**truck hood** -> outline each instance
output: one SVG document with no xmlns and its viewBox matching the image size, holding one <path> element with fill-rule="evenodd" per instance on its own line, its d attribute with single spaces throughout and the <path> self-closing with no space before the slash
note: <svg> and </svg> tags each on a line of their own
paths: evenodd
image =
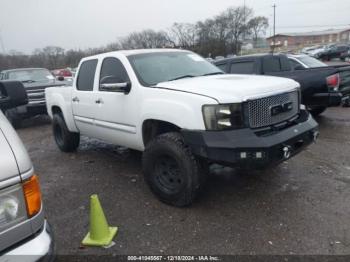
<svg viewBox="0 0 350 262">
<path fill-rule="evenodd" d="M 19 173 L 14 155 L 1 129 L 0 131 L 0 156 L 1 154 L 0 168 L 1 172 L 0 173 L 0 182 L 19 175 Z"/>
<path fill-rule="evenodd" d="M 298 83 L 293 80 L 284 78 L 277 77 L 250 75 L 240 75 L 224 74 L 226 75 L 221 75 L 197 77 L 159 83 L 155 87 L 187 92 L 210 97 L 216 100 L 220 103 L 238 103 L 259 97 L 262 97 L 290 91 L 300 87 Z"/>
<path fill-rule="evenodd" d="M 1 155 L 0 164 L 0 181 L 3 181 L 13 177 L 18 176 L 32 169 L 32 164 L 27 152 L 22 142 L 13 128 L 1 111 L 0 112 L 0 157 Z"/>
<path fill-rule="evenodd" d="M 54 87 L 61 86 L 65 85 L 61 82 L 57 82 L 54 80 L 50 81 L 39 82 L 29 83 L 23 83 L 23 87 L 24 86 L 26 90 L 31 90 L 44 89 L 50 87 Z"/>
</svg>

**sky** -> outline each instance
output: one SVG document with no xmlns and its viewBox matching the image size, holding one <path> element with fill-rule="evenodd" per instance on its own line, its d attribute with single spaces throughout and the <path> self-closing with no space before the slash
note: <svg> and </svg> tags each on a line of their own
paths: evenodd
<svg viewBox="0 0 350 262">
<path fill-rule="evenodd" d="M 175 22 L 181 22 L 192 23 L 215 16 L 229 7 L 243 5 L 244 0 L 111 0 L 0 0 L 0 52 L 14 50 L 30 54 L 36 48 L 42 48 L 49 45 L 59 46 L 65 49 L 83 49 L 104 46 L 132 32 L 145 29 L 166 30 Z M 272 26 L 273 22 L 273 10 L 272 5 L 276 3 L 276 33 L 289 32 L 300 32 L 350 27 L 350 0 L 245 0 L 246 5 L 253 8 L 256 15 L 262 15 L 268 17 Z M 267 31 L 267 37 L 272 33 L 271 26 Z"/>
</svg>

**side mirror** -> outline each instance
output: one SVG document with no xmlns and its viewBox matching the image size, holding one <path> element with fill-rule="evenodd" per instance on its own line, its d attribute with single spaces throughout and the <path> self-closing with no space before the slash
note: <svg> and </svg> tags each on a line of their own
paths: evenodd
<svg viewBox="0 0 350 262">
<path fill-rule="evenodd" d="M 131 88 L 131 83 L 129 82 L 121 82 L 119 78 L 114 76 L 107 76 L 103 78 L 102 78 L 100 82 L 100 89 L 101 91 L 118 92 L 129 93 Z"/>
<path fill-rule="evenodd" d="M 64 81 L 65 80 L 63 76 L 58 76 L 57 79 L 59 81 Z"/>
<path fill-rule="evenodd" d="M 22 83 L 18 81 L 0 81 L 0 108 L 4 110 L 4 109 L 8 109 L 17 107 L 28 103 L 28 97 L 26 92 Z"/>
<path fill-rule="evenodd" d="M 304 67 L 303 66 L 299 64 L 298 66 L 297 64 L 294 68 L 294 70 L 304 70 Z"/>
</svg>

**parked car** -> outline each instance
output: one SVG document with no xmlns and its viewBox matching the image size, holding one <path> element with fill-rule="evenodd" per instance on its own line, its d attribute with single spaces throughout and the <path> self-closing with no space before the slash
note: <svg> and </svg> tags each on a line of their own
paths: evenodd
<svg viewBox="0 0 350 262">
<path fill-rule="evenodd" d="M 52 118 L 54 138 L 60 150 L 64 152 L 75 151 L 79 144 L 81 134 L 143 152 L 142 162 L 145 179 L 156 196 L 166 203 L 177 206 L 185 206 L 192 203 L 205 182 L 208 166 L 212 163 L 219 163 L 224 165 L 253 168 L 267 167 L 281 162 L 300 152 L 318 137 L 317 124 L 309 113 L 300 105 L 299 84 L 291 79 L 261 76 L 237 76 L 227 75 L 202 57 L 189 51 L 169 49 L 156 49 L 152 50 L 137 50 L 112 52 L 85 58 L 80 62 L 76 81 L 72 87 L 46 89 L 47 111 Z"/>
<path fill-rule="evenodd" d="M 322 53 L 325 52 L 326 48 L 327 50 L 327 46 L 320 46 L 320 47 L 309 51 L 306 53 L 312 57 L 317 58 L 319 58 Z"/>
<path fill-rule="evenodd" d="M 301 53 L 306 54 L 311 54 L 309 53 L 316 51 L 314 50 L 318 50 L 324 48 L 324 46 L 316 45 L 317 46 L 306 47 L 301 50 Z"/>
<path fill-rule="evenodd" d="M 306 55 L 287 55 L 290 60 L 295 70 L 301 70 L 310 68 L 327 67 L 335 70 L 334 72 L 338 72 L 340 77 L 339 90 L 342 94 L 343 98 L 342 97 L 343 106 L 349 107 L 350 105 L 350 66 L 344 65 L 334 65 L 330 66 L 316 59 Z"/>
<path fill-rule="evenodd" d="M 51 71 L 54 76 L 55 76 L 56 80 L 61 81 L 64 83 L 62 84 L 71 85 L 74 79 L 74 74 L 71 69 L 67 68 L 63 69 L 59 69 L 53 70 Z"/>
<path fill-rule="evenodd" d="M 22 119 L 26 118 L 40 114 L 45 114 L 47 113 L 46 109 L 45 96 L 44 90 L 48 87 L 53 86 L 60 86 L 63 84 L 60 82 L 55 80 L 54 76 L 50 72 L 49 70 L 42 68 L 23 68 L 19 69 L 3 70 L 0 74 L 0 80 L 6 80 L 21 81 L 23 84 L 27 93 L 29 100 L 28 104 L 19 107 L 3 110 L 3 112 L 14 127 L 19 127 L 21 123 Z"/>
<path fill-rule="evenodd" d="M 0 110 L 0 155 L 1 155 L 0 168 L 0 261 L 49 261 L 53 255 L 53 239 L 49 224 L 45 218 L 42 205 L 40 188 L 37 175 L 34 172 L 32 164 L 24 146 L 15 131 Z M 25 105 L 28 101 L 27 95 L 21 82 L 8 81 L 4 82 L 0 81 L 0 108 L 4 110 L 15 107 Z"/>
<path fill-rule="evenodd" d="M 319 54 L 317 58 L 324 60 L 330 61 L 331 59 L 338 58 L 342 60 L 343 61 L 345 61 L 346 58 L 349 57 L 349 52 L 348 54 L 350 47 L 347 45 L 334 45 L 327 48 L 322 52 Z"/>
<path fill-rule="evenodd" d="M 301 86 L 301 102 L 306 105 L 309 111 L 315 116 L 319 115 L 325 111 L 327 107 L 336 106 L 341 105 L 342 95 L 339 91 L 339 75 L 336 69 L 325 67 L 314 68 L 301 70 L 296 70 L 299 68 L 294 68 L 286 55 L 282 54 L 261 54 L 259 55 L 254 55 L 244 56 L 222 60 L 215 63 L 219 68 L 228 73 L 235 74 L 251 74 L 276 76 L 289 78 L 298 82 Z"/>
</svg>

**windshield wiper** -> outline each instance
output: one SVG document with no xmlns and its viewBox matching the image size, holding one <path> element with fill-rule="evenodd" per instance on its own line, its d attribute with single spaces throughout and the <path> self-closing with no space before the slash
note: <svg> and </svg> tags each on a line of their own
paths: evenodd
<svg viewBox="0 0 350 262">
<path fill-rule="evenodd" d="M 185 78 L 192 78 L 197 76 L 194 75 L 185 75 L 181 76 L 167 81 L 173 81 Z"/>
<path fill-rule="evenodd" d="M 212 73 L 208 73 L 200 76 L 209 76 L 214 75 L 225 74 L 222 72 L 214 72 Z"/>
</svg>

